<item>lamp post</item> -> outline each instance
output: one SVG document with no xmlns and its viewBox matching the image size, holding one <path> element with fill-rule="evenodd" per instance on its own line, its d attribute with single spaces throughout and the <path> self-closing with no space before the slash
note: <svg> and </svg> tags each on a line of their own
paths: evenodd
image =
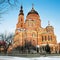
<svg viewBox="0 0 60 60">
<path fill-rule="evenodd" d="M 38 40 L 38 31 L 37 34 L 37 44 L 36 49 L 37 47 L 37 53 L 39 53 L 39 49 Z"/>
</svg>

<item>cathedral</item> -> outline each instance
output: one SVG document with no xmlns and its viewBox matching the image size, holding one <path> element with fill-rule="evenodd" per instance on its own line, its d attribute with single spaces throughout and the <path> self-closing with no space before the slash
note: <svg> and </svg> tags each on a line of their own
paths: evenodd
<svg viewBox="0 0 60 60">
<path fill-rule="evenodd" d="M 18 21 L 16 25 L 15 35 L 13 40 L 13 44 L 11 48 L 10 46 L 10 49 L 16 48 L 18 46 L 22 46 L 26 43 L 24 42 L 31 42 L 32 45 L 39 48 L 39 47 L 43 47 L 44 50 L 44 47 L 48 44 L 49 44 L 51 51 L 52 54 L 53 52 L 57 51 L 57 43 L 56 36 L 54 32 L 54 27 L 50 25 L 50 23 L 48 20 L 48 25 L 46 27 L 42 27 L 41 22 L 41 17 L 40 17 L 38 12 L 35 10 L 33 4 L 32 7 L 30 11 L 28 13 L 26 17 L 26 19 L 24 19 L 23 5 L 22 7 L 21 5 L 20 11 L 18 17 Z"/>
</svg>

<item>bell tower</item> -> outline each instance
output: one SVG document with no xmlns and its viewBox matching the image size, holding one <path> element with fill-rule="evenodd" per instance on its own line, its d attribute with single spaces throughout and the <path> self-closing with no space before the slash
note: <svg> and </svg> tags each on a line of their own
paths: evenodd
<svg viewBox="0 0 60 60">
<path fill-rule="evenodd" d="M 21 7 L 20 12 L 18 18 L 17 28 L 21 28 L 19 29 L 24 28 L 24 17 L 23 8 L 21 4 Z"/>
<path fill-rule="evenodd" d="M 16 32 L 17 32 L 24 28 L 24 15 L 23 10 L 23 6 L 21 4 L 20 11 L 18 18 L 18 23 L 16 25 Z"/>
</svg>

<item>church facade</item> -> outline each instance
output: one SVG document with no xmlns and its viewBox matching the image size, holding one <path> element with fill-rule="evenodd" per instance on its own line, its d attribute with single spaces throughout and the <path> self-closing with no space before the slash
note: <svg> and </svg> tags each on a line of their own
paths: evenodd
<svg viewBox="0 0 60 60">
<path fill-rule="evenodd" d="M 48 27 L 47 25 L 44 29 L 41 24 L 41 19 L 38 13 L 34 8 L 33 5 L 31 11 L 29 11 L 26 17 L 26 21 L 24 18 L 23 8 L 21 5 L 20 12 L 18 17 L 18 21 L 16 25 L 15 36 L 13 42 L 14 40 L 13 47 L 10 48 L 16 48 L 18 46 L 22 46 L 26 43 L 24 42 L 31 42 L 31 44 L 37 47 L 43 47 L 43 50 L 46 45 L 46 44 L 50 44 L 49 45 L 51 49 L 51 53 L 56 52 L 58 48 L 57 45 L 56 35 L 55 35 L 54 31 L 54 27 L 50 25 L 50 22 L 48 22 Z"/>
</svg>

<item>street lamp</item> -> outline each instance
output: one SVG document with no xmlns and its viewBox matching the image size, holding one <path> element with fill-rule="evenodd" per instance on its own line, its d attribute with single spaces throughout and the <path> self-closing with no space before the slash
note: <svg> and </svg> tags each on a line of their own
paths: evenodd
<svg viewBox="0 0 60 60">
<path fill-rule="evenodd" d="M 36 50 L 37 48 L 37 53 L 39 53 L 39 49 L 38 40 L 38 31 L 37 34 L 37 43 Z"/>
</svg>

